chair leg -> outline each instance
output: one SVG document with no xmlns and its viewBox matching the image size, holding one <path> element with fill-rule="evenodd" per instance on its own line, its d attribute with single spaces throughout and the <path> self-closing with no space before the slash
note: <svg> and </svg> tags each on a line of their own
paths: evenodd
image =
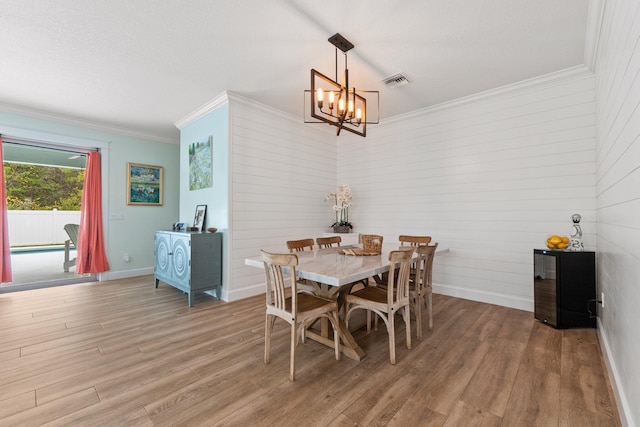
<svg viewBox="0 0 640 427">
<path fill-rule="evenodd" d="M 265 317 L 265 343 L 264 364 L 268 364 L 270 360 L 270 339 L 272 327 L 272 324 L 270 320 L 270 316 L 267 314 Z"/>
<path fill-rule="evenodd" d="M 416 328 L 417 336 L 418 340 L 422 340 L 422 307 L 421 296 L 417 296 L 414 302 L 413 301 L 413 306 L 415 311 L 416 323 Z"/>
<path fill-rule="evenodd" d="M 409 304 L 404 307 L 403 317 L 404 317 L 406 331 L 406 335 L 407 349 L 411 349 L 412 344 L 411 343 L 411 332 L 410 323 L 411 325 L 410 318 L 410 306 Z"/>
<path fill-rule="evenodd" d="M 387 314 L 388 321 L 387 326 L 389 338 L 390 362 L 391 364 L 395 364 L 396 360 L 395 359 L 395 316 L 393 312 Z"/>
<path fill-rule="evenodd" d="M 432 293 L 430 293 L 427 295 L 428 301 L 427 306 L 429 318 L 429 330 L 432 330 L 433 328 L 433 320 L 432 301 Z"/>
<path fill-rule="evenodd" d="M 290 380 L 293 381 L 295 380 L 295 358 L 296 338 L 297 334 L 296 333 L 296 324 L 294 321 L 291 325 L 291 338 L 290 361 Z"/>
</svg>

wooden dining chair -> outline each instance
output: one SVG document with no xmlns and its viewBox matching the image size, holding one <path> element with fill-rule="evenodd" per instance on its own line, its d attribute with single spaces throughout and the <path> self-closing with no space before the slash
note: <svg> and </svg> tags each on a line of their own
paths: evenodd
<svg viewBox="0 0 640 427">
<path fill-rule="evenodd" d="M 332 236 L 330 237 L 320 237 L 316 238 L 316 244 L 317 242 L 319 248 L 329 248 L 333 246 L 334 244 L 338 247 L 342 246 L 341 245 L 342 240 L 340 236 Z"/>
<path fill-rule="evenodd" d="M 406 348 L 411 349 L 410 315 L 409 280 L 410 266 L 414 250 L 406 250 L 392 251 L 389 255 L 390 266 L 386 291 L 377 287 L 368 287 L 345 296 L 346 310 L 345 321 L 348 327 L 349 318 L 354 311 L 360 309 L 367 310 L 367 331 L 370 327 L 370 313 L 372 312 L 382 318 L 386 325 L 389 338 L 390 364 L 395 364 L 395 314 L 401 310 L 406 330 Z"/>
<path fill-rule="evenodd" d="M 314 242 L 312 238 L 306 238 L 308 239 L 292 240 L 286 242 L 286 243 L 290 253 L 304 251 L 306 247 L 310 249 L 308 250 L 313 250 L 313 244 Z"/>
<path fill-rule="evenodd" d="M 294 254 L 277 254 L 261 251 L 266 277 L 266 306 L 265 329 L 265 348 L 264 361 L 267 365 L 270 360 L 270 354 L 271 334 L 276 318 L 280 318 L 290 324 L 290 380 L 295 381 L 295 350 L 299 337 L 304 338 L 305 329 L 319 318 L 327 318 L 333 325 L 335 354 L 336 360 L 340 360 L 340 356 L 338 306 L 337 301 L 325 299 L 305 293 L 297 293 L 296 268 L 299 258 Z M 291 289 L 291 297 L 285 296 L 285 290 L 288 285 Z M 284 267 L 290 270 L 287 275 L 283 272 Z"/>
<path fill-rule="evenodd" d="M 414 312 L 416 320 L 417 339 L 422 340 L 422 305 L 424 303 L 428 311 L 429 321 L 429 330 L 432 330 L 433 326 L 432 295 L 432 270 L 433 262 L 438 243 L 433 245 L 421 246 L 416 247 L 417 256 L 416 265 L 416 274 L 410 279 L 409 292 L 410 305 Z"/>
<path fill-rule="evenodd" d="M 431 236 L 419 236 L 399 235 L 399 241 L 402 246 L 408 245 L 416 247 L 429 244 L 431 240 Z"/>
<path fill-rule="evenodd" d="M 415 247 L 428 245 L 431 240 L 431 236 L 419 236 L 403 235 L 399 235 L 399 241 L 402 247 L 407 245 Z M 411 273 L 410 280 L 413 280 L 416 274 L 416 263 L 412 261 L 411 268 Z"/>
</svg>

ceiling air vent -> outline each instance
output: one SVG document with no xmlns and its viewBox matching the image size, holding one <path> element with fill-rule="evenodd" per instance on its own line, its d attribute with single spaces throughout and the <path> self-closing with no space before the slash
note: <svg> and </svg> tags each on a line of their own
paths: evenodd
<svg viewBox="0 0 640 427">
<path fill-rule="evenodd" d="M 384 84 L 391 89 L 392 89 L 409 84 L 410 82 L 406 76 L 402 73 L 399 73 L 392 76 L 385 78 L 383 81 Z"/>
</svg>

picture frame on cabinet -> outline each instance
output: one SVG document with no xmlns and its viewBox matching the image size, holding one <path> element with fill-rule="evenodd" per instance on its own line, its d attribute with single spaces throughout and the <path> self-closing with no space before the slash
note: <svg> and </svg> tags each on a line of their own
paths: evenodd
<svg viewBox="0 0 640 427">
<path fill-rule="evenodd" d="M 207 205 L 197 205 L 196 208 L 195 217 L 194 215 L 193 229 L 196 231 L 202 231 L 205 223 L 205 221 Z"/>
<path fill-rule="evenodd" d="M 127 165 L 127 189 L 126 191 L 127 197 L 126 201 L 127 205 L 151 206 L 163 206 L 163 167 L 129 162 Z"/>
</svg>

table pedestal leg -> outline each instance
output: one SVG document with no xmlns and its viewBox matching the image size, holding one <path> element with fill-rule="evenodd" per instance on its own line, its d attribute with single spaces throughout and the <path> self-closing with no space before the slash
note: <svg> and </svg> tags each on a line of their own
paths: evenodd
<svg viewBox="0 0 640 427">
<path fill-rule="evenodd" d="M 343 320 L 339 319 L 338 325 L 340 337 L 342 343 L 340 349 L 344 355 L 354 360 L 361 361 L 365 356 L 364 350 L 357 344 L 352 334 L 348 330 Z M 333 340 L 323 336 L 311 330 L 307 330 L 306 337 L 329 347 L 333 348 L 334 344 Z"/>
<path fill-rule="evenodd" d="M 342 317 L 339 317 L 338 327 L 341 340 L 341 350 L 344 355 L 358 361 L 362 360 L 365 356 L 364 350 L 357 344 L 353 336 L 347 328 L 345 323 Z M 319 284 L 318 295 L 326 298 L 337 299 L 341 312 L 345 295 L 349 293 L 353 285 L 351 284 L 338 288 L 323 284 Z M 333 348 L 334 344 L 333 339 L 329 339 L 329 323 L 327 318 L 320 318 L 320 334 L 312 330 L 306 330 L 306 337 L 315 341 Z"/>
</svg>

